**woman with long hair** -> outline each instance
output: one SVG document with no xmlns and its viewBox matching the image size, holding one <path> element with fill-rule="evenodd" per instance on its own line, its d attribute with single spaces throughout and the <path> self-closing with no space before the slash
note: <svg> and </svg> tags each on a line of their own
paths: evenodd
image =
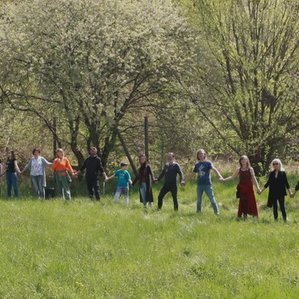
<svg viewBox="0 0 299 299">
<path fill-rule="evenodd" d="M 56 150 L 56 156 L 57 156 L 53 163 L 52 168 L 54 170 L 54 174 L 56 186 L 56 191 L 64 198 L 70 201 L 71 197 L 70 185 L 71 181 L 71 175 L 74 175 L 75 173 L 68 159 L 65 157 L 63 149 L 60 148 Z"/>
<path fill-rule="evenodd" d="M 137 183 L 138 181 L 139 185 L 139 189 L 140 201 L 143 204 L 145 208 L 148 204 L 150 207 L 153 201 L 152 185 L 155 180 L 153 172 L 145 154 L 140 154 L 139 157 L 140 168 L 138 169 L 138 173 L 136 177 L 133 182 L 133 185 Z"/>
<path fill-rule="evenodd" d="M 237 196 L 239 199 L 238 218 L 244 217 L 245 220 L 248 214 L 258 218 L 258 213 L 254 191 L 253 186 L 254 184 L 259 193 L 260 189 L 253 169 L 250 164 L 249 158 L 245 154 L 239 158 L 239 166 L 236 171 L 233 175 L 220 181 L 227 181 L 232 180 L 239 177 L 239 182 L 237 186 Z"/>
<path fill-rule="evenodd" d="M 285 196 L 287 195 L 286 190 L 290 196 L 292 195 L 290 189 L 289 182 L 288 184 L 287 176 L 284 170 L 282 163 L 280 159 L 274 159 L 272 162 L 272 170 L 269 175 L 268 180 L 262 189 L 259 193 L 260 194 L 267 188 L 269 187 L 269 190 L 267 206 L 269 207 L 273 207 L 273 213 L 275 222 L 278 220 L 278 202 L 281 211 L 284 222 L 288 221 L 287 220 L 287 216 L 285 208 Z"/>
<path fill-rule="evenodd" d="M 14 196 L 17 197 L 19 196 L 18 183 L 18 174 L 22 173 L 21 172 L 18 166 L 17 160 L 14 151 L 11 151 L 9 156 L 7 160 L 6 167 L 6 172 L 7 192 L 7 197 L 11 197 L 12 195 L 12 188 L 14 191 Z"/>
</svg>

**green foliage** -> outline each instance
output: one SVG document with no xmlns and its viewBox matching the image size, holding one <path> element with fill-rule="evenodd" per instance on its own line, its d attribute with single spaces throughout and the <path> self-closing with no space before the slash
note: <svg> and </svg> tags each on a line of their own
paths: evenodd
<svg viewBox="0 0 299 299">
<path fill-rule="evenodd" d="M 172 211 L 172 200 L 167 196 L 162 212 L 157 212 L 155 208 L 144 210 L 138 203 L 137 194 L 132 195 L 130 208 L 122 204 L 114 205 L 110 196 L 105 196 L 100 204 L 81 199 L 68 203 L 58 200 L 52 201 L 20 200 L 0 201 L 1 232 L 0 257 L 0 296 L 12 298 L 28 297 L 33 298 L 47 297 L 84 298 L 197 298 L 298 298 L 299 259 L 297 247 L 298 231 L 298 201 L 288 200 L 287 205 L 289 224 L 274 223 L 271 212 L 262 208 L 259 221 L 236 222 L 235 218 L 237 202 L 234 198 L 235 186 L 232 182 L 230 185 L 215 184 L 216 195 L 221 206 L 221 217 L 214 216 L 206 198 L 204 198 L 205 209 L 202 215 L 195 214 L 195 184 L 180 190 L 179 194 L 180 210 L 177 214 Z M 266 194 L 259 203 L 264 203 Z"/>
<path fill-rule="evenodd" d="M 198 105 L 198 109 L 203 116 L 213 127 L 221 139 L 237 154 L 248 153 L 255 165 L 261 162 L 264 171 L 274 156 L 284 154 L 285 145 L 298 130 L 298 57 L 298 39 L 299 29 L 298 6 L 295 2 L 275 0 L 247 1 L 215 0 L 211 1 L 199 0 L 193 2 L 195 8 L 190 12 L 192 21 L 197 27 L 202 40 L 198 46 L 198 57 L 197 64 L 194 68 L 194 80 L 189 83 L 188 87 L 193 101 Z M 195 23 L 194 15 L 196 10 L 198 18 Z"/>
<path fill-rule="evenodd" d="M 7 5 L 0 29 L 3 33 L 1 39 L 3 53 L 0 76 L 2 88 L 2 98 L 18 109 L 31 111 L 44 120 L 51 128 L 53 115 L 59 118 L 62 123 L 66 123 L 69 130 L 67 136 L 61 132 L 58 137 L 63 141 L 67 141 L 80 162 L 82 155 L 79 150 L 79 139 L 81 133 L 85 136 L 87 147 L 91 145 L 104 147 L 105 161 L 114 145 L 118 129 L 125 114 L 136 111 L 152 102 L 175 77 L 180 76 L 184 64 L 191 59 L 188 47 L 191 39 L 186 21 L 181 17 L 178 9 L 174 8 L 170 1 L 96 1 L 92 0 L 80 1 L 65 0 L 61 1 L 48 1 L 30 0 L 14 5 Z"/>
</svg>

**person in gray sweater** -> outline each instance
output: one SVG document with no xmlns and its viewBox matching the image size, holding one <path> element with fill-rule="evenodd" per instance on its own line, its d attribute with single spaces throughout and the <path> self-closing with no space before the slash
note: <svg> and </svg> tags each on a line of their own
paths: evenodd
<svg viewBox="0 0 299 299">
<path fill-rule="evenodd" d="M 26 172 L 24 171 L 29 170 L 30 172 L 31 183 L 34 190 L 38 198 L 46 199 L 45 198 L 46 176 L 45 170 L 46 166 L 51 165 L 52 165 L 52 163 L 48 161 L 43 157 L 41 155 L 41 150 L 38 148 L 34 148 L 32 152 L 33 156 L 28 162 L 25 167 L 22 171 L 21 173 Z"/>
</svg>

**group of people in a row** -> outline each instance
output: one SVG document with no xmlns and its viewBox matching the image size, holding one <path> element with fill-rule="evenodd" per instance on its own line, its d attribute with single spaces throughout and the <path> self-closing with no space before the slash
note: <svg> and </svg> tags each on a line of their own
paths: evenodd
<svg viewBox="0 0 299 299">
<path fill-rule="evenodd" d="M 145 207 L 151 205 L 153 201 L 153 197 L 152 186 L 154 182 L 164 179 L 164 183 L 158 195 L 158 209 L 162 208 L 164 196 L 170 191 L 173 199 L 174 211 L 178 211 L 178 197 L 177 177 L 178 175 L 181 185 L 185 185 L 184 175 L 180 166 L 175 160 L 175 156 L 172 152 L 167 154 L 167 162 L 158 178 L 155 177 L 146 156 L 142 153 L 139 157 L 140 166 L 137 175 L 133 181 L 128 170 L 128 163 L 121 163 L 120 168 L 112 175 L 108 177 L 102 165 L 101 159 L 98 155 L 95 146 L 90 149 L 89 157 L 84 162 L 83 166 L 77 171 L 74 170 L 62 149 L 57 149 L 56 153 L 56 157 L 52 163 L 41 156 L 41 149 L 35 148 L 32 153 L 32 157 L 21 172 L 19 168 L 14 152 L 11 152 L 6 164 L 6 170 L 4 171 L 0 162 L 0 177 L 6 173 L 7 191 L 7 196 L 11 197 L 13 188 L 15 197 L 19 195 L 18 190 L 18 175 L 28 170 L 30 173 L 31 183 L 36 195 L 40 198 L 45 198 L 46 176 L 45 170 L 47 166 L 51 165 L 54 172 L 55 183 L 56 187 L 56 194 L 66 199 L 71 199 L 70 184 L 73 176 L 85 171 L 85 175 L 87 187 L 90 198 L 94 197 L 100 201 L 99 177 L 103 176 L 106 182 L 117 177 L 117 185 L 114 197 L 114 202 L 118 202 L 122 194 L 127 205 L 129 202 L 129 186 L 138 183 L 139 187 L 140 201 Z M 287 217 L 285 207 L 285 197 L 288 191 L 289 197 L 294 197 L 299 188 L 299 181 L 297 184 L 293 193 L 291 192 L 287 177 L 280 160 L 275 158 L 272 163 L 272 170 L 266 183 L 262 189 L 259 186 L 253 169 L 247 156 L 241 156 L 238 168 L 232 176 L 224 178 L 208 159 L 205 151 L 201 149 L 197 151 L 197 161 L 193 170 L 197 175 L 197 212 L 202 212 L 202 199 L 204 192 L 209 199 L 215 214 L 219 216 L 219 208 L 214 193 L 211 178 L 211 170 L 216 173 L 220 181 L 225 182 L 239 177 L 239 182 L 237 186 L 236 196 L 239 200 L 238 217 L 247 217 L 247 215 L 258 217 L 258 211 L 253 186 L 255 186 L 258 194 L 261 194 L 265 189 L 269 187 L 268 206 L 273 208 L 274 219 L 278 220 L 278 203 L 282 214 L 283 220 L 286 221 Z"/>
</svg>

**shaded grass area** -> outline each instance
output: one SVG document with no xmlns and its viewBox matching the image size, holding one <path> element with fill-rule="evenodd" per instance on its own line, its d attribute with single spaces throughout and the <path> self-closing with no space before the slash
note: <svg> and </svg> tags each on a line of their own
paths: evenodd
<svg viewBox="0 0 299 299">
<path fill-rule="evenodd" d="M 204 198 L 205 210 L 201 215 L 195 213 L 195 184 L 180 189 L 179 197 L 180 205 L 179 212 L 174 214 L 171 197 L 167 197 L 162 211 L 157 211 L 155 206 L 150 209 L 145 209 L 140 206 L 137 193 L 132 191 L 130 207 L 121 204 L 115 205 L 110 194 L 106 195 L 99 204 L 80 197 L 70 203 L 62 200 L 38 201 L 33 199 L 7 200 L 0 200 L 1 237 L 0 254 L 0 298 L 7 298 L 256 298 L 299 298 L 299 225 L 298 198 L 287 200 L 288 223 L 274 223 L 271 210 L 265 209 L 266 193 L 259 199 L 260 213 L 260 220 L 236 221 L 237 200 L 234 199 L 235 183 L 224 185 L 216 183 L 215 192 L 222 212 L 219 217 L 214 216 L 206 198 Z M 158 190 L 154 189 L 156 199 Z"/>
</svg>

